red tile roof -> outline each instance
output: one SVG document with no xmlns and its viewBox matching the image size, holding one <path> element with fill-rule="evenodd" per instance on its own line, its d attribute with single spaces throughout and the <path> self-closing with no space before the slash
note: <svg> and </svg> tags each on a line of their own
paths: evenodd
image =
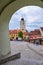
<svg viewBox="0 0 43 65">
<path fill-rule="evenodd" d="M 12 34 L 17 34 L 22 30 L 19 29 L 17 30 L 9 30 L 9 33 Z M 27 35 L 28 35 L 28 32 L 26 31 L 22 34 Z"/>
<path fill-rule="evenodd" d="M 41 34 L 39 30 L 40 29 L 35 29 L 35 30 L 30 32 L 30 35 L 38 35 L 39 34 L 40 35 Z"/>
<path fill-rule="evenodd" d="M 22 34 L 27 35 L 28 35 L 28 32 L 25 32 Z"/>
<path fill-rule="evenodd" d="M 17 30 L 9 30 L 9 33 L 12 34 L 17 34 Z"/>
<path fill-rule="evenodd" d="M 31 31 L 29 35 L 30 39 L 41 39 L 42 37 L 40 32 L 39 29 L 35 29 L 34 31 Z"/>
<path fill-rule="evenodd" d="M 17 32 L 20 32 L 22 30 L 18 29 Z"/>
<path fill-rule="evenodd" d="M 31 34 L 30 39 L 41 39 L 43 37 L 40 35 L 32 35 Z"/>
</svg>

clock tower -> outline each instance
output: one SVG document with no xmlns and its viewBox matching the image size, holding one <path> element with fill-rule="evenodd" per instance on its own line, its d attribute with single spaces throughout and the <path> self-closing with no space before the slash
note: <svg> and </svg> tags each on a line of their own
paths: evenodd
<svg viewBox="0 0 43 65">
<path fill-rule="evenodd" d="M 24 33 L 25 29 L 25 23 L 24 18 L 21 18 L 20 24 L 20 28 Z"/>
</svg>

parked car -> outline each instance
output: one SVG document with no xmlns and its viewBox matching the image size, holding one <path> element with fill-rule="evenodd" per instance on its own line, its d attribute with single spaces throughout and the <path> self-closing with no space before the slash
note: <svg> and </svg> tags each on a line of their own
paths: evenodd
<svg viewBox="0 0 43 65">
<path fill-rule="evenodd" d="M 18 40 L 21 41 L 22 41 L 22 38 L 19 37 Z"/>
</svg>

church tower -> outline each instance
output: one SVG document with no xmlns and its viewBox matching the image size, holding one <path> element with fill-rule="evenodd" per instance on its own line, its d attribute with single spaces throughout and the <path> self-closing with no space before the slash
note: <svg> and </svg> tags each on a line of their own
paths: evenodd
<svg viewBox="0 0 43 65">
<path fill-rule="evenodd" d="M 21 18 L 20 24 L 20 28 L 24 33 L 25 29 L 25 23 L 24 18 Z"/>
</svg>

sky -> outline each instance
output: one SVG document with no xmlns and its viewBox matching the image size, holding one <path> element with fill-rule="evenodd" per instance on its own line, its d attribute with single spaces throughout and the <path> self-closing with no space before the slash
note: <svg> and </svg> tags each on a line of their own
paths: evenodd
<svg viewBox="0 0 43 65">
<path fill-rule="evenodd" d="M 25 26 L 26 28 L 29 32 L 35 29 L 40 29 L 38 28 L 43 27 L 43 8 L 36 6 L 27 6 L 23 7 L 16 11 L 11 17 L 9 25 L 9 30 L 20 29 L 20 24 L 21 18 L 24 18 L 25 22 Z"/>
</svg>

